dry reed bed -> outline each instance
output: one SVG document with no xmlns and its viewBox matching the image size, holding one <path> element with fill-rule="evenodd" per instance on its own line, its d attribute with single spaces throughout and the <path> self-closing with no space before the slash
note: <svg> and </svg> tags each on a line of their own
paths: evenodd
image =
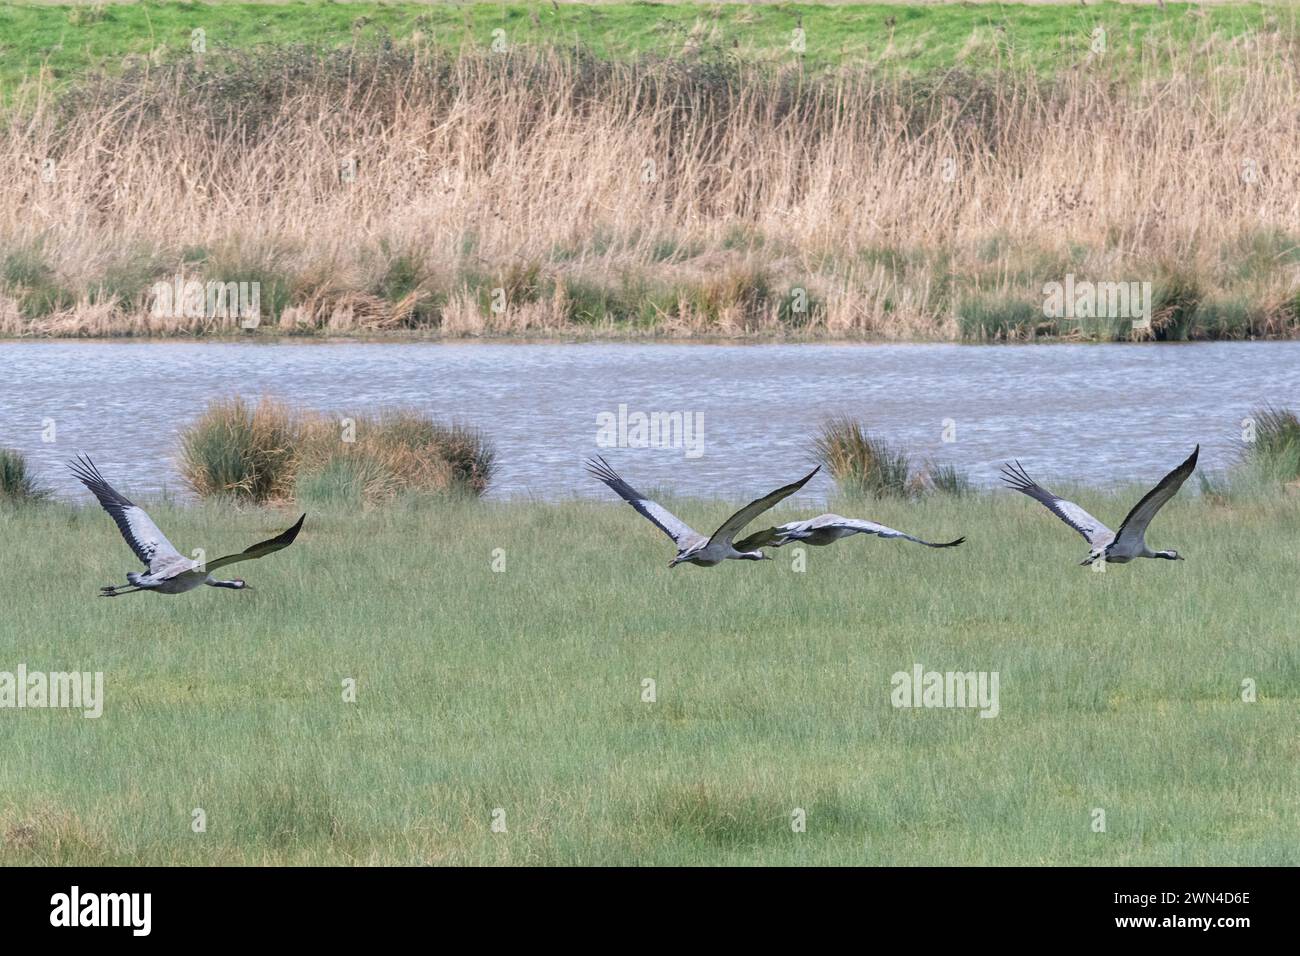
<svg viewBox="0 0 1300 956">
<path fill-rule="evenodd" d="M 1158 329 L 1170 337 L 1292 334 L 1296 331 L 1300 172 L 1296 53 L 1285 41 L 1261 39 L 1257 47 L 1216 65 L 1202 52 L 1167 75 L 1122 85 L 1087 67 L 1051 81 L 1022 76 L 961 75 L 909 81 L 860 72 L 813 78 L 703 62 L 612 63 L 556 50 L 447 54 L 421 49 L 313 55 L 293 51 L 156 68 L 55 99 L 32 88 L 5 109 L 0 161 L 20 174 L 0 181 L 0 335 L 193 334 L 231 328 L 229 319 L 152 313 L 151 283 L 184 279 L 259 282 L 262 330 L 354 332 L 420 328 L 457 336 L 618 329 L 682 335 L 768 332 L 887 338 L 1022 337 L 1071 327 L 1042 319 L 1042 285 L 1064 277 L 1154 282 Z"/>
</svg>

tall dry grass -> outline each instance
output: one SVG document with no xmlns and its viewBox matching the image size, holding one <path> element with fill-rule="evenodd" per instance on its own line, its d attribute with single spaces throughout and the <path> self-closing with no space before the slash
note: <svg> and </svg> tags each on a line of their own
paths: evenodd
<svg viewBox="0 0 1300 956">
<path fill-rule="evenodd" d="M 228 319 L 152 315 L 149 285 L 176 279 L 260 282 L 263 330 L 355 332 L 415 328 L 455 335 L 571 331 L 621 326 L 671 334 L 781 332 L 894 338 L 1023 337 L 1072 327 L 1041 318 L 1042 285 L 1070 273 L 1097 280 L 1150 280 L 1156 287 L 1157 337 L 1287 334 L 1297 330 L 1300 217 L 1300 126 L 1292 120 L 1300 88 L 1296 50 L 1281 36 L 1261 35 L 1220 55 L 1212 43 L 1133 83 L 1088 63 L 1057 78 L 959 74 L 910 81 L 862 71 L 815 78 L 708 62 L 613 63 L 556 51 L 442 53 L 418 47 L 327 55 L 282 52 L 153 68 L 57 98 L 33 86 L 4 108 L 0 163 L 19 174 L 0 179 L 0 335 L 192 334 L 234 327 Z"/>
</svg>

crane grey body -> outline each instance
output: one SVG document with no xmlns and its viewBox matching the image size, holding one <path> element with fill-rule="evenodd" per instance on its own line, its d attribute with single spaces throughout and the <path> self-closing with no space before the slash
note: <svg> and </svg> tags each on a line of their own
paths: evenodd
<svg viewBox="0 0 1300 956">
<path fill-rule="evenodd" d="M 885 539 L 902 539 L 933 548 L 945 548 L 957 546 L 964 542 L 964 537 L 945 543 L 933 543 L 868 520 L 846 518 L 836 514 L 824 514 L 811 519 L 783 524 L 748 536 L 735 545 L 739 549 L 771 546 L 777 548 L 795 542 L 815 546 L 825 546 L 846 537 L 858 534 L 875 535 Z"/>
<path fill-rule="evenodd" d="M 759 515 L 801 488 L 820 470 L 820 466 L 798 481 L 780 488 L 750 503 L 727 519 L 711 536 L 705 536 L 695 531 L 661 505 L 639 494 L 617 475 L 603 458 L 593 458 L 586 462 L 587 470 L 613 490 L 636 510 L 672 539 L 677 548 L 677 554 L 669 564 L 669 569 L 684 562 L 706 567 L 715 566 L 725 560 L 765 560 L 769 557 L 756 548 L 739 548 L 733 542 L 736 534 Z"/>
<path fill-rule="evenodd" d="M 1192 454 L 1181 464 L 1169 473 L 1132 508 L 1117 531 L 1113 531 L 1077 504 L 1054 495 L 1031 479 L 1017 460 L 1015 466 L 1003 465 L 1003 478 L 1009 486 L 1039 501 L 1065 523 L 1083 536 L 1090 546 L 1090 552 L 1081 565 L 1090 565 L 1099 560 L 1120 564 L 1139 558 L 1157 558 L 1171 560 L 1184 560 L 1176 550 L 1152 551 L 1145 542 L 1145 532 L 1153 517 L 1177 492 L 1195 467 L 1199 453 L 1198 444 Z"/>
<path fill-rule="evenodd" d="M 129 586 L 102 586 L 100 596 L 109 597 L 142 591 L 151 591 L 163 594 L 181 594 L 204 585 L 230 589 L 250 588 L 242 579 L 219 580 L 211 572 L 230 564 L 258 558 L 285 548 L 294 541 L 303 524 L 305 514 L 291 527 L 274 538 L 256 544 L 241 552 L 204 563 L 184 556 L 169 542 L 145 511 L 126 498 L 109 485 L 88 456 L 68 465 L 73 473 L 95 496 L 106 512 L 111 516 L 130 547 L 147 569 L 144 573 L 131 572 L 126 575 Z"/>
</svg>

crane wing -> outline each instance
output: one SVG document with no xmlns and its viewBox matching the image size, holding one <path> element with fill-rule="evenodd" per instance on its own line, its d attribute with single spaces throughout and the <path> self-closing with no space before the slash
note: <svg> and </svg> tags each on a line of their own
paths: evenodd
<svg viewBox="0 0 1300 956">
<path fill-rule="evenodd" d="M 241 552 L 219 558 L 206 564 L 206 571 L 211 572 L 224 566 L 243 561 L 257 559 L 288 547 L 296 538 L 303 525 L 306 516 L 304 512 L 293 526 L 276 536 L 253 545 Z"/>
<path fill-rule="evenodd" d="M 585 461 L 588 472 L 608 486 L 643 516 L 672 539 L 680 551 L 704 540 L 705 538 L 658 503 L 643 496 L 628 485 L 609 465 L 601 456 Z"/>
<path fill-rule="evenodd" d="M 80 455 L 76 461 L 68 463 L 70 470 L 95 496 L 106 512 L 113 518 L 125 540 L 139 559 L 151 572 L 186 563 L 194 563 L 180 554 L 143 510 L 118 492 L 105 480 L 89 457 Z"/>
<path fill-rule="evenodd" d="M 760 514 L 800 489 L 821 469 L 819 465 L 800 480 L 777 489 L 765 496 L 751 502 L 727 519 L 711 536 L 710 543 L 720 543 L 731 544 L 736 534 Z"/>
<path fill-rule="evenodd" d="M 770 546 L 778 547 L 792 540 L 787 535 L 787 530 L 791 525 L 781 525 L 783 526 L 770 527 L 751 534 L 733 544 L 734 549 L 740 552 L 749 552 Z"/>
<path fill-rule="evenodd" d="M 1108 527 L 1077 504 L 1057 496 L 1036 483 L 1026 473 L 1017 460 L 1014 466 L 1004 464 L 1002 477 L 1010 487 L 1027 495 L 1043 504 L 1065 523 L 1083 536 L 1092 547 L 1099 547 L 1111 542 L 1115 537 Z"/>
<path fill-rule="evenodd" d="M 885 539 L 898 538 L 933 548 L 945 548 L 960 545 L 965 541 L 964 536 L 949 542 L 937 543 L 927 541 L 914 536 L 865 519 L 844 518 L 837 515 L 824 515 L 810 521 L 810 530 L 827 527 L 843 528 L 855 533 L 875 535 Z"/>
<path fill-rule="evenodd" d="M 1199 454 L 1199 443 L 1191 455 L 1181 464 L 1169 473 L 1135 505 L 1125 518 L 1116 534 L 1116 543 L 1140 545 L 1144 543 L 1145 530 L 1155 515 L 1177 492 L 1186 479 L 1194 470 Z"/>
<path fill-rule="evenodd" d="M 945 548 L 960 545 L 965 541 L 964 536 L 946 543 L 934 543 L 865 519 L 852 519 L 833 514 L 824 514 L 815 518 L 789 523 L 752 534 L 735 545 L 738 551 L 752 550 L 767 546 L 779 547 L 809 537 L 812 532 L 823 529 L 845 529 L 849 534 L 860 533 L 875 535 L 887 539 L 896 538 L 910 541 L 932 548 Z"/>
</svg>

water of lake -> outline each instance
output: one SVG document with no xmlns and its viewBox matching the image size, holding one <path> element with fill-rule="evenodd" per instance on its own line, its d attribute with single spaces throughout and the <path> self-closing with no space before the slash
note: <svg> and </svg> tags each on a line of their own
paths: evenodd
<svg viewBox="0 0 1300 956">
<path fill-rule="evenodd" d="M 995 485 L 998 464 L 1014 456 L 1035 476 L 1099 485 L 1156 479 L 1201 443 L 1201 466 L 1212 471 L 1231 465 L 1242 453 L 1242 420 L 1260 402 L 1300 408 L 1300 342 L 1009 346 L 808 344 L 732 345 L 612 343 L 559 344 L 70 342 L 0 342 L 0 443 L 26 452 L 46 483 L 68 497 L 85 495 L 62 464 L 76 452 L 91 454 L 110 481 L 143 498 L 162 490 L 185 495 L 174 466 L 178 430 L 213 398 L 272 394 L 305 406 L 339 413 L 401 404 L 480 427 L 496 441 L 500 462 L 493 497 L 610 495 L 582 471 L 581 459 L 599 451 L 636 487 L 739 500 L 796 478 L 811 465 L 810 439 L 828 414 L 852 414 L 918 456 L 956 463 L 980 485 Z M 680 413 L 701 431 L 685 435 L 691 447 L 601 447 L 602 435 L 619 439 L 620 406 L 625 406 L 623 437 L 636 442 L 638 414 Z M 821 474 L 803 493 L 821 499 L 831 487 Z"/>
</svg>

